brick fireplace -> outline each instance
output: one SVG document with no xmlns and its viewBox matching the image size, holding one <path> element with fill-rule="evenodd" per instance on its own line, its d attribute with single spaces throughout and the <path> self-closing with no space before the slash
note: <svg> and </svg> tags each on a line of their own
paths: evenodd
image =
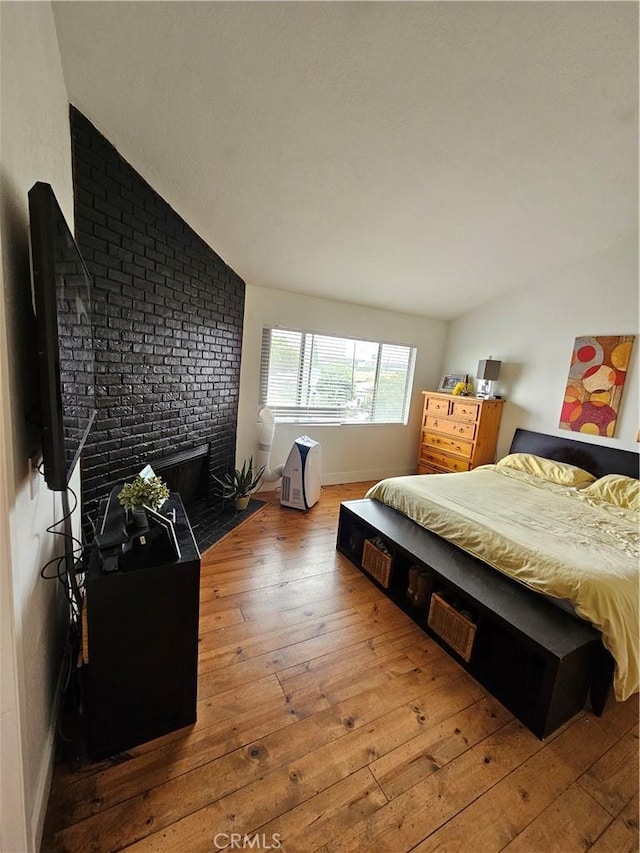
<svg viewBox="0 0 640 853">
<path fill-rule="evenodd" d="M 94 514 L 99 498 L 117 483 L 134 475 L 147 463 L 178 478 L 180 466 L 206 465 L 199 486 L 202 493 L 211 491 L 211 477 L 234 465 L 245 283 L 150 186 L 80 112 L 71 107 L 76 239 L 95 281 L 93 309 L 96 356 L 97 417 L 83 455 L 83 501 L 85 516 Z"/>
</svg>

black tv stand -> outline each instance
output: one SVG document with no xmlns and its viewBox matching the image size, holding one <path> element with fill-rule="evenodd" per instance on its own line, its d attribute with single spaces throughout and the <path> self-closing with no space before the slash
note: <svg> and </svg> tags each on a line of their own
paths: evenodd
<svg viewBox="0 0 640 853">
<path fill-rule="evenodd" d="M 196 722 L 200 556 L 180 496 L 174 492 L 162 509 L 163 514 L 175 509 L 176 519 L 175 528 L 182 556 L 177 560 L 167 552 L 127 550 L 127 541 L 102 550 L 95 544 L 85 580 L 85 598 L 83 616 L 83 645 L 86 662 L 82 669 L 86 713 L 88 754 L 93 759 L 104 758 Z M 124 530 L 130 535 L 135 531 L 125 524 L 124 510 L 110 499 L 105 505 L 97 527 L 98 531 Z"/>
</svg>

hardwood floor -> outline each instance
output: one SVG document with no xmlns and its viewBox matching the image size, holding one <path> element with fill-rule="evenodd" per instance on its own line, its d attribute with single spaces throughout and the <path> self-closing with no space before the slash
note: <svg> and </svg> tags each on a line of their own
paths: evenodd
<svg viewBox="0 0 640 853">
<path fill-rule="evenodd" d="M 540 853 L 584 851 L 620 853 L 638 850 L 638 697 L 621 704 L 611 701 L 600 719 L 585 711 L 543 743 L 525 729 L 335 549 L 339 501 L 363 496 L 367 484 L 326 487 L 318 504 L 307 514 L 280 507 L 274 494 L 262 511 L 202 556 L 198 723 L 99 764 L 56 768 L 42 849 L 46 851 L 179 851 L 185 853 L 223 849 L 283 849 L 291 853 L 318 851 L 411 851 Z"/>
</svg>

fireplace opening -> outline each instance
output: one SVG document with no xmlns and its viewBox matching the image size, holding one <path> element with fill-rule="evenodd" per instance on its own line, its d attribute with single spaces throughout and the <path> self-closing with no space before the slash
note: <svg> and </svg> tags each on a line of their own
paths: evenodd
<svg viewBox="0 0 640 853">
<path fill-rule="evenodd" d="M 232 502 L 222 501 L 219 495 L 210 494 L 210 444 L 206 444 L 151 461 L 151 465 L 155 472 L 165 480 L 170 490 L 179 492 L 187 511 L 191 527 L 200 551 L 204 551 L 264 506 L 265 501 L 252 498 L 247 509 L 241 512 L 236 511 Z"/>
<path fill-rule="evenodd" d="M 165 480 L 170 490 L 179 492 L 184 504 L 187 508 L 208 498 L 209 482 L 209 443 L 154 460 L 151 464 L 155 472 Z"/>
</svg>

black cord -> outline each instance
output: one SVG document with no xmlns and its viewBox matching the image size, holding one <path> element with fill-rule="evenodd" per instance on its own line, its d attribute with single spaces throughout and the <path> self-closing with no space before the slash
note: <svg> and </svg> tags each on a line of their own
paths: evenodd
<svg viewBox="0 0 640 853">
<path fill-rule="evenodd" d="M 70 521 L 79 504 L 78 497 L 73 489 L 68 485 L 66 492 L 62 492 L 62 503 L 64 515 L 46 528 L 47 533 L 63 537 L 65 542 L 64 553 L 47 561 L 40 569 L 40 577 L 46 580 L 55 580 L 59 582 L 69 608 L 69 621 L 64 656 L 64 682 L 61 689 L 61 711 L 58 715 L 56 727 L 59 742 L 67 750 L 77 742 L 77 734 L 74 730 L 74 721 L 76 713 L 82 714 L 81 680 L 77 676 L 78 662 L 82 640 L 82 609 L 84 598 L 84 574 L 88 567 L 89 546 L 72 534 Z M 43 465 L 41 461 L 36 470 L 44 477 Z M 78 712 L 70 710 L 69 701 L 78 706 Z M 73 497 L 73 505 L 69 507 L 68 492 Z M 71 726 L 71 731 L 65 732 L 65 722 Z M 95 534 L 95 526 L 91 521 L 91 526 Z M 57 529 L 63 524 L 63 529 Z"/>
<path fill-rule="evenodd" d="M 79 547 L 81 554 L 84 550 L 84 545 L 77 537 L 70 535 L 65 532 L 56 530 L 54 528 L 71 518 L 78 505 L 78 499 L 76 494 L 72 488 L 68 486 L 66 491 L 70 492 L 74 500 L 74 505 L 62 518 L 55 522 L 47 528 L 47 532 L 57 535 L 63 536 L 65 538 L 70 538 L 76 545 L 73 550 L 74 555 Z"/>
<path fill-rule="evenodd" d="M 84 571 L 86 567 L 84 562 L 85 546 L 78 538 L 64 531 L 54 529 L 69 520 L 77 508 L 78 504 L 78 498 L 72 487 L 67 487 L 75 502 L 63 517 L 46 528 L 47 532 L 56 535 L 61 536 L 72 545 L 71 554 L 64 553 L 47 561 L 40 570 L 40 577 L 46 580 L 59 580 L 71 612 L 71 627 L 77 625 L 80 619 L 81 603 L 81 594 L 76 582 L 75 575 Z M 69 568 L 68 563 L 69 558 L 73 559 L 74 565 Z M 51 573 L 47 571 L 52 565 L 56 568 Z"/>
</svg>

